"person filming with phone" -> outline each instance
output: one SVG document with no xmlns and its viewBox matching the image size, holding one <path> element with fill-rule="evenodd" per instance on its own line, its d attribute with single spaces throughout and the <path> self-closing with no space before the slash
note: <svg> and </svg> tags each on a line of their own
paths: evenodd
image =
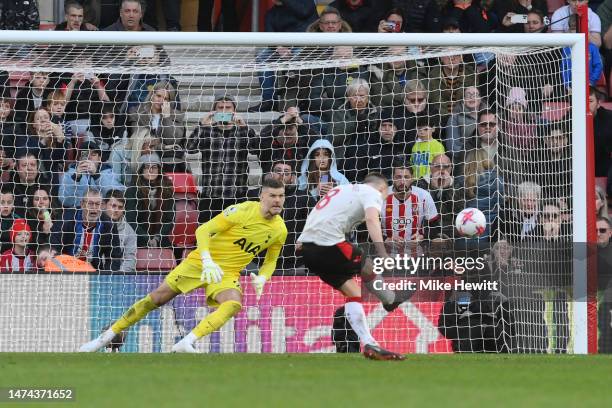
<svg viewBox="0 0 612 408">
<path fill-rule="evenodd" d="M 77 162 L 71 165 L 61 178 L 59 189 L 59 199 L 64 207 L 74 207 L 78 208 L 85 192 L 91 188 L 101 191 L 103 196 L 109 191 L 114 189 L 124 191 L 126 187 L 120 183 L 118 177 L 113 171 L 110 165 L 102 162 L 101 158 L 102 156 L 101 148 L 95 142 L 85 142 L 79 148 L 77 155 Z"/>
<path fill-rule="evenodd" d="M 546 0 L 509 0 L 511 1 L 495 2 L 493 9 L 496 15 L 500 18 L 501 22 L 499 29 L 500 32 L 517 33 L 524 33 L 524 24 L 527 24 L 529 20 L 528 15 L 533 11 L 538 11 L 544 16 L 548 16 L 548 6 Z M 550 24 L 547 20 L 546 25 Z"/>
<path fill-rule="evenodd" d="M 309 205 L 311 208 L 319 199 L 324 196 L 333 188 L 338 185 L 349 184 L 348 180 L 343 174 L 338 171 L 335 152 L 331 143 L 325 139 L 319 139 L 312 144 L 307 154 L 306 159 L 302 162 L 298 179 L 298 191 L 307 192 L 310 200 Z"/>
<path fill-rule="evenodd" d="M 190 136 L 187 151 L 192 154 L 197 153 L 202 154 L 200 160 L 202 168 L 201 184 L 202 188 L 202 196 L 200 202 L 200 222 L 206 222 L 226 207 L 240 202 L 246 199 L 248 187 L 248 155 L 250 151 L 255 151 L 256 139 L 256 134 L 236 112 L 236 100 L 230 95 L 220 95 L 215 97 L 213 104 L 212 111 L 203 117 Z"/>
</svg>

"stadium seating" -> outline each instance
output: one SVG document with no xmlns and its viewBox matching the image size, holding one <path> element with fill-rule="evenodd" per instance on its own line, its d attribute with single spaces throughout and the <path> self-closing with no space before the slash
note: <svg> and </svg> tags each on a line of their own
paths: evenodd
<svg viewBox="0 0 612 408">
<path fill-rule="evenodd" d="M 171 271 L 176 265 L 175 257 L 172 250 L 168 248 L 141 248 L 137 250 L 137 256 L 136 271 L 143 271 L 153 272 L 157 271 Z"/>
<path fill-rule="evenodd" d="M 166 173 L 166 176 L 172 181 L 174 189 L 175 205 L 175 221 L 171 236 L 171 241 L 174 247 L 182 248 L 195 246 L 195 231 L 198 225 L 197 193 L 198 193 L 194 178 L 190 173 Z"/>
</svg>

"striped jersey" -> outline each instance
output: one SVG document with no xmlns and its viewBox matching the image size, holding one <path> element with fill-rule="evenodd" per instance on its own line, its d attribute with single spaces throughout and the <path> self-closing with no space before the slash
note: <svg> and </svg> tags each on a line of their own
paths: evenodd
<svg viewBox="0 0 612 408">
<path fill-rule="evenodd" d="M 391 191 L 384 203 L 381 212 L 383 231 L 386 238 L 399 238 L 406 241 L 411 240 L 413 235 L 417 233 L 423 234 L 422 225 L 424 219 L 430 221 L 435 220 L 439 215 L 432 197 L 429 192 L 413 185 L 410 192 L 404 201 L 400 201 Z"/>
</svg>

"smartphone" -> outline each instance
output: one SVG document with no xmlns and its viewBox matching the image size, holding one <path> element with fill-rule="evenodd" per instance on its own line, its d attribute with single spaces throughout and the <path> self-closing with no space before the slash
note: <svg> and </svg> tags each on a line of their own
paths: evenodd
<svg viewBox="0 0 612 408">
<path fill-rule="evenodd" d="M 393 32 L 400 32 L 401 26 L 398 22 L 387 22 L 385 26 L 390 30 Z"/>
<path fill-rule="evenodd" d="M 234 114 L 231 112 L 215 112 L 213 116 L 213 121 L 217 123 L 226 124 L 232 122 Z"/>
<path fill-rule="evenodd" d="M 89 72 L 84 74 L 84 78 L 87 80 L 90 80 L 94 78 L 94 73 Z"/>
<path fill-rule="evenodd" d="M 328 183 L 330 181 L 329 174 L 324 174 L 320 176 L 320 183 Z"/>
<path fill-rule="evenodd" d="M 86 150 L 82 150 L 80 154 L 80 161 L 84 161 L 89 160 L 89 151 Z"/>
<path fill-rule="evenodd" d="M 512 16 L 511 17 L 511 23 L 516 24 L 522 24 L 527 23 L 528 19 L 528 16 L 524 14 L 516 14 Z"/>
<path fill-rule="evenodd" d="M 142 46 L 144 47 L 139 47 L 137 51 L 137 57 L 142 58 L 151 58 L 154 56 L 155 52 L 155 48 L 150 46 Z"/>
</svg>

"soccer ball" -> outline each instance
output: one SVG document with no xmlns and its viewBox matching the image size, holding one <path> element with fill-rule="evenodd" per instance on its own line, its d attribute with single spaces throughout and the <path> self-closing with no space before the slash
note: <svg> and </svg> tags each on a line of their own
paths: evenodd
<svg viewBox="0 0 612 408">
<path fill-rule="evenodd" d="M 482 235 L 486 228 L 486 218 L 482 211 L 475 208 L 466 208 L 457 215 L 455 222 L 456 229 L 461 236 L 470 237 L 474 237 Z"/>
</svg>

